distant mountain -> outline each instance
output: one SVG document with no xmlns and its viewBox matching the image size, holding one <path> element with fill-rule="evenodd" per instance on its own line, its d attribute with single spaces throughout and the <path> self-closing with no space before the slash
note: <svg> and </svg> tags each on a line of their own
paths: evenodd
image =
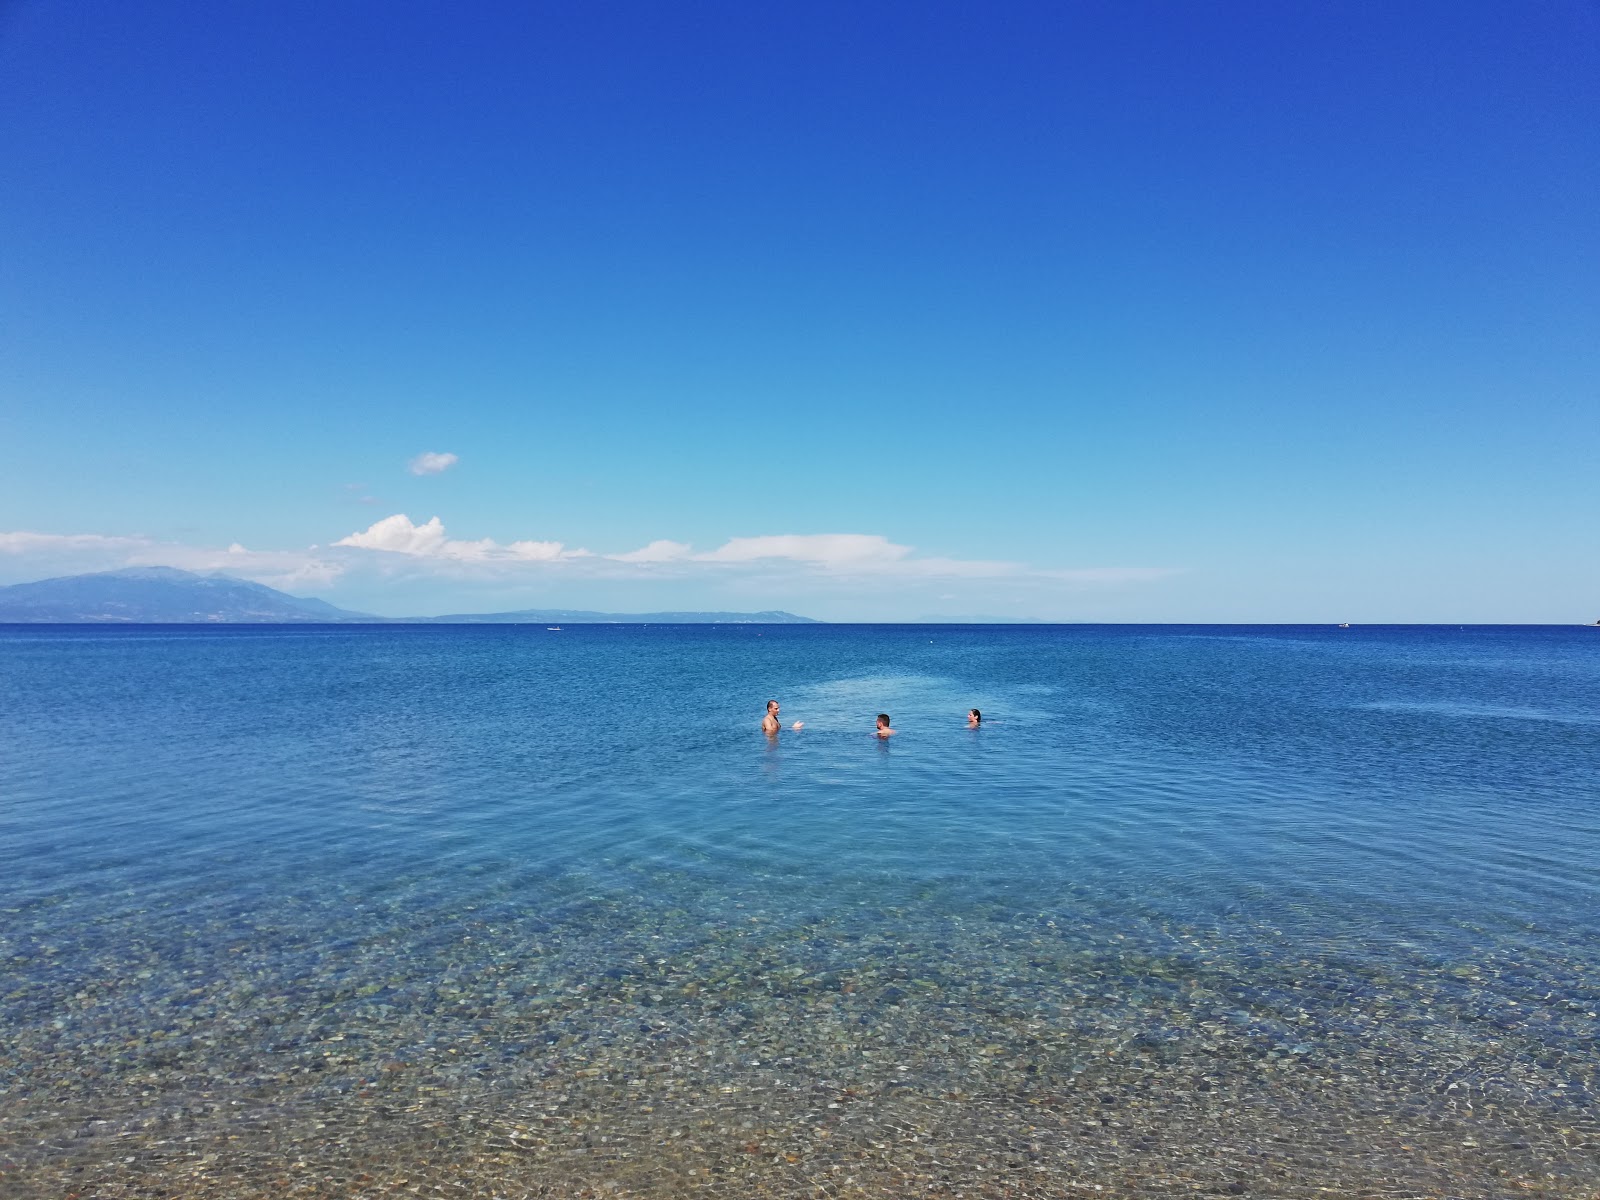
<svg viewBox="0 0 1600 1200">
<path fill-rule="evenodd" d="M 786 612 L 734 613 L 693 612 L 621 614 L 568 610 L 544 610 L 406 618 L 384 618 L 341 609 L 319 599 L 297 597 L 259 584 L 223 575 L 203 575 L 168 567 L 141 567 L 0 587 L 0 623 L 204 624 L 223 623 L 374 623 L 505 624 L 655 623 L 778 624 L 817 623 Z"/>
<path fill-rule="evenodd" d="M 342 610 L 321 600 L 295 597 L 257 583 L 222 575 L 205 576 L 169 567 L 141 567 L 0 587 L 0 623 L 312 623 L 374 620 L 363 614 Z"/>
</svg>

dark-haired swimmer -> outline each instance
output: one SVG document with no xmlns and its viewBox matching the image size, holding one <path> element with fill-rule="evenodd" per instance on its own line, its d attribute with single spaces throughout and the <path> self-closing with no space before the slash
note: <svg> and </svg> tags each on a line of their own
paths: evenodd
<svg viewBox="0 0 1600 1200">
<path fill-rule="evenodd" d="M 898 733 L 891 726 L 891 720 L 889 715 L 885 713 L 879 713 L 876 719 L 876 725 L 875 736 L 881 739 L 885 739 Z"/>
<path fill-rule="evenodd" d="M 762 722 L 762 730 L 769 735 L 776 735 L 781 729 L 781 724 L 778 718 L 780 706 L 776 700 L 768 700 L 766 707 L 766 713 Z M 797 721 L 791 727 L 792 731 L 802 729 L 803 722 Z"/>
<path fill-rule="evenodd" d="M 978 728 L 981 724 L 982 718 L 980 710 L 976 708 L 969 709 L 967 720 L 968 728 Z"/>
</svg>

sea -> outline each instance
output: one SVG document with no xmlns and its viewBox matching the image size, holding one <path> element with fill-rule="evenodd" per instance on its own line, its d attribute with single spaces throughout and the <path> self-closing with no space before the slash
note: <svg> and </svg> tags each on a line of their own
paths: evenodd
<svg viewBox="0 0 1600 1200">
<path fill-rule="evenodd" d="M 332 626 L 0 627 L 0 1194 L 11 1200 L 128 1197 L 1586 1197 L 1600 1192 L 1600 627 L 743 625 Z M 768 698 L 780 701 L 786 731 L 770 739 L 758 727 Z M 877 713 L 890 713 L 896 737 L 872 737 Z"/>
</svg>

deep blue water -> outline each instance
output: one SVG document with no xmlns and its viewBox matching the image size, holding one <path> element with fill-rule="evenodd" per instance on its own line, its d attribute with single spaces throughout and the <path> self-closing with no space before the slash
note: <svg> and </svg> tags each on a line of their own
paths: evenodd
<svg viewBox="0 0 1600 1200">
<path fill-rule="evenodd" d="M 0 1013 L 12 1038 L 2 1054 L 0 1158 L 42 1195 L 73 1168 L 129 1193 L 178 1171 L 172 1121 L 206 1144 L 276 1128 L 249 1163 L 308 1153 L 295 1128 L 358 1122 L 343 1107 L 455 1038 L 481 1065 L 406 1095 L 448 1125 L 481 1128 L 575 1054 L 620 1056 L 564 1087 L 619 1086 L 581 1100 L 622 1141 L 655 1145 L 686 1100 L 654 1092 L 650 1021 L 705 1049 L 709 1081 L 777 1070 L 746 1090 L 856 1077 L 881 1106 L 1052 1103 L 1075 1133 L 1070 1086 L 1086 1073 L 1133 1096 L 1150 1079 L 1236 1097 L 1229 1114 L 1303 1103 L 1305 1137 L 1330 1139 L 1354 1110 L 1389 1113 L 1464 1195 L 1524 1177 L 1565 1196 L 1600 1183 L 1594 1152 L 1572 1134 L 1595 1121 L 1600 892 L 1600 629 L 1540 627 L 1129 627 L 751 626 L 10 628 L 0 631 Z M 1022 1153 L 1042 1195 L 1071 1175 L 1100 1179 L 1061 1143 Z M 1191 1112 L 1140 1115 L 1147 1148 L 1192 1145 L 1207 1099 Z M 945 1110 L 944 1158 L 957 1165 L 989 1144 L 982 1121 Z M 780 1152 L 761 1185 L 805 1195 L 807 1152 Z M 744 1064 L 744 1047 L 764 1035 L 791 1042 L 788 1068 Z M 769 696 L 806 727 L 769 742 L 757 728 Z M 136 1151 L 116 1175 L 91 1123 L 102 1120 Z M 1108 1149 L 1095 1161 L 1135 1191 L 1161 1187 Z M 694 1154 L 635 1189 L 692 1190 Z M 1136 1083 L 1105 1064 L 1131 1046 L 1144 1056 Z M 572 1180 L 619 1179 L 617 1159 L 600 1157 Z M 404 1158 L 418 1131 L 400 1120 L 385 1154 Z M 1287 1168 L 1279 1195 L 1316 1182 L 1312 1166 Z M 354 1135 L 322 1168 L 346 1171 L 365 1135 Z M 216 1194 L 245 1194 L 255 1177 L 237 1166 Z M 879 710 L 901 731 L 886 745 L 869 736 Z M 1327 1141 L 1321 1171 L 1355 1171 Z M 859 1006 L 862 1033 L 829 1051 Z M 578 1154 L 552 1135 L 540 1154 Z"/>
</svg>

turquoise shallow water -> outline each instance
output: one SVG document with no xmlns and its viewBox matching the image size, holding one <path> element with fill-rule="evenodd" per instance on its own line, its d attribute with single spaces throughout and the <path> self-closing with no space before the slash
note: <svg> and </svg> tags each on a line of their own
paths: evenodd
<svg viewBox="0 0 1600 1200">
<path fill-rule="evenodd" d="M 576 627 L 4 628 L 0 641 L 0 1192 L 25 1196 L 264 1195 L 1106 1195 L 1596 1195 L 1600 1183 L 1600 630 L 1540 628 L 581 626 Z M 755 728 L 769 695 L 806 728 L 769 742 Z M 902 730 L 887 746 L 868 736 L 880 709 Z"/>
</svg>

